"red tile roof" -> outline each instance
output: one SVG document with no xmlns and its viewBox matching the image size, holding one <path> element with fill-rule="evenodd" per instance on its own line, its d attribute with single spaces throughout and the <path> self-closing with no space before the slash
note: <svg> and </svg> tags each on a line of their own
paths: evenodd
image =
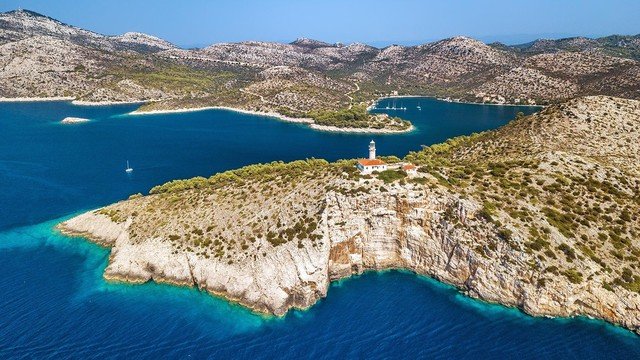
<svg viewBox="0 0 640 360">
<path fill-rule="evenodd" d="M 416 169 L 416 166 L 412 164 L 407 164 L 402 167 L 403 170 L 412 170 Z"/>
<path fill-rule="evenodd" d="M 372 159 L 374 160 L 368 159 L 359 159 L 358 162 L 360 165 L 365 166 L 370 166 L 383 165 L 387 164 L 383 161 L 378 159 Z"/>
</svg>

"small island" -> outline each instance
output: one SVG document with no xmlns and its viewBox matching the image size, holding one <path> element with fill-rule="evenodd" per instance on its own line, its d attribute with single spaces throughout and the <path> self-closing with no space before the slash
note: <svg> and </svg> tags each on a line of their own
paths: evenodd
<svg viewBox="0 0 640 360">
<path fill-rule="evenodd" d="M 76 124 L 89 122 L 90 120 L 85 118 L 73 117 L 66 117 L 60 122 L 63 124 Z"/>
<path fill-rule="evenodd" d="M 546 108 L 532 116 L 520 117 L 498 130 L 456 138 L 410 153 L 404 158 L 377 155 L 375 143 L 370 142 L 368 158 L 329 162 L 316 159 L 253 165 L 211 176 L 173 181 L 153 188 L 149 195 L 135 194 L 127 200 L 83 214 L 57 225 L 64 234 L 84 237 L 112 249 L 104 279 L 138 284 L 150 281 L 195 287 L 267 314 L 283 315 L 292 308 L 306 309 L 325 296 L 330 282 L 369 270 L 406 269 L 454 285 L 468 296 L 517 308 L 534 316 L 590 316 L 640 332 L 640 240 L 640 157 L 640 101 L 599 96 L 580 98 Z"/>
</svg>

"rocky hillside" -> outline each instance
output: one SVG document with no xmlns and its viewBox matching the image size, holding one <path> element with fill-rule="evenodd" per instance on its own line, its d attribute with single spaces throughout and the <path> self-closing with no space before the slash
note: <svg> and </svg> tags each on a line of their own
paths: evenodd
<svg viewBox="0 0 640 360">
<path fill-rule="evenodd" d="M 594 39 L 582 37 L 576 37 L 557 40 L 541 39 L 530 43 L 514 46 L 513 49 L 525 53 L 538 54 L 564 51 L 577 52 L 597 52 L 619 57 L 624 57 L 637 60 L 640 60 L 640 34 L 633 36 L 625 36 L 615 35 Z M 494 44 L 499 48 L 500 44 Z"/>
<path fill-rule="evenodd" d="M 408 155 L 404 160 L 387 156 L 386 161 L 417 164 L 417 175 L 394 169 L 377 174 L 361 176 L 351 160 L 334 163 L 316 160 L 256 165 L 204 178 L 176 181 L 154 188 L 149 196 L 135 195 L 128 200 L 78 216 L 58 226 L 66 234 L 83 236 L 113 248 L 104 278 L 132 282 L 158 281 L 197 287 L 260 311 L 281 315 L 291 308 L 306 308 L 325 295 L 330 281 L 371 269 L 405 268 L 454 285 L 470 296 L 515 307 L 535 316 L 564 316 L 587 315 L 640 331 L 640 175 L 637 140 L 640 136 L 640 101 L 599 96 L 581 98 L 550 107 L 529 117 L 521 117 L 497 131 L 453 139 Z"/>
<path fill-rule="evenodd" d="M 289 44 L 258 42 L 225 43 L 194 50 L 180 49 L 165 41 L 145 34 L 132 33 L 116 36 L 106 36 L 72 26 L 33 12 L 20 10 L 0 14 L 0 97 L 71 97 L 85 101 L 151 101 L 144 109 L 151 110 L 209 106 L 230 106 L 250 110 L 284 113 L 295 117 L 306 117 L 309 111 L 346 109 L 357 103 L 369 104 L 380 96 L 393 93 L 447 97 L 468 101 L 496 103 L 556 103 L 578 96 L 602 94 L 630 98 L 640 98 L 640 71 L 637 36 L 614 36 L 598 39 L 575 38 L 560 40 L 542 40 L 519 46 L 490 45 L 465 37 L 456 37 L 418 46 L 391 46 L 381 49 L 358 43 L 347 45 L 326 43 L 309 39 L 299 39 Z"/>
<path fill-rule="evenodd" d="M 65 24 L 56 20 L 28 10 L 17 10 L 0 14 L 0 44 L 28 39 L 33 37 L 44 36 L 70 42 L 78 45 L 94 47 L 106 50 L 128 50 L 151 53 L 176 48 L 172 44 L 164 40 L 145 34 L 131 32 L 118 36 L 106 36 Z"/>
</svg>

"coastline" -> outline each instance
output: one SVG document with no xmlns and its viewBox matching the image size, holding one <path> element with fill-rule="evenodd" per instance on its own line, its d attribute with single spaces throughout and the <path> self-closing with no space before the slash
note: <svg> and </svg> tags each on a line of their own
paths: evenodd
<svg viewBox="0 0 640 360">
<path fill-rule="evenodd" d="M 537 314 L 529 312 L 522 308 L 514 305 L 509 305 L 498 301 L 472 296 L 461 287 L 436 277 L 421 273 L 406 267 L 391 267 L 379 269 L 366 269 L 361 273 L 355 273 L 348 276 L 330 280 L 328 289 L 333 286 L 340 286 L 344 283 L 355 280 L 366 274 L 382 274 L 394 271 L 412 276 L 419 280 L 428 281 L 434 285 L 452 289 L 466 301 L 470 301 L 474 305 L 496 306 L 502 309 L 516 311 L 523 316 L 533 319 L 570 320 L 579 319 L 593 321 L 610 326 L 614 329 L 621 331 L 626 335 L 634 337 L 640 336 L 640 333 L 616 323 L 608 321 L 602 318 L 582 314 L 565 316 L 561 315 Z M 267 310 L 233 297 L 226 293 L 209 289 L 204 289 L 206 294 L 226 302 L 231 305 L 241 307 L 264 319 L 274 319 L 283 318 L 293 311 L 308 312 L 318 303 L 305 307 L 293 307 L 283 314 L 275 314 Z M 89 243 L 95 244 L 101 248 L 111 251 L 113 246 L 87 232 L 75 232 L 59 224 L 54 228 L 67 238 L 79 238 Z M 108 283 L 132 285 L 132 286 L 144 284 L 148 281 L 134 277 L 118 275 L 109 275 L 103 274 L 103 279 Z M 192 283 L 164 278 L 154 278 L 151 282 L 164 285 L 201 291 Z"/>
<path fill-rule="evenodd" d="M 135 110 L 126 114 L 127 115 L 137 116 L 194 112 L 210 110 L 226 110 L 244 114 L 262 116 L 267 117 L 286 122 L 303 124 L 307 124 L 312 129 L 318 131 L 341 133 L 374 134 L 401 134 L 411 132 L 415 130 L 414 124 L 404 130 L 377 129 L 365 128 L 342 128 L 315 124 L 314 120 L 310 118 L 295 118 L 287 116 L 274 112 L 265 112 L 249 110 L 224 106 L 207 106 L 205 107 L 169 109 L 163 110 L 151 110 L 145 111 Z M 52 97 L 50 98 L 0 98 L 0 102 L 37 102 L 60 101 L 71 101 L 72 105 L 83 106 L 101 106 L 120 105 L 143 104 L 150 102 L 154 102 L 159 100 L 139 101 L 107 101 L 93 102 L 77 100 L 73 97 Z M 62 122 L 68 124 L 72 122 Z M 79 121 L 72 123 L 81 123 Z"/>
<path fill-rule="evenodd" d="M 606 317 L 582 312 L 566 311 L 559 309 L 552 311 L 525 306 L 515 299 L 503 298 L 498 294 L 471 291 L 461 278 L 451 277 L 437 270 L 403 263 L 392 262 L 382 265 L 366 266 L 357 271 L 351 271 L 344 273 L 334 271 L 330 274 L 325 292 L 309 303 L 297 304 L 289 304 L 284 311 L 275 311 L 265 303 L 223 290 L 218 290 L 214 288 L 203 287 L 192 277 L 188 279 L 183 279 L 163 273 L 154 273 L 148 277 L 141 276 L 134 271 L 103 273 L 103 279 L 107 282 L 137 285 L 150 281 L 171 286 L 196 289 L 223 300 L 231 304 L 241 306 L 255 314 L 267 318 L 281 318 L 287 315 L 291 310 L 306 311 L 316 305 L 318 301 L 328 296 L 328 291 L 331 286 L 354 278 L 366 273 L 382 273 L 392 271 L 397 271 L 406 273 L 416 277 L 430 280 L 442 286 L 451 287 L 470 301 L 475 301 L 479 303 L 500 306 L 506 309 L 513 309 L 524 315 L 534 318 L 563 319 L 581 318 L 593 320 L 608 324 L 623 330 L 631 335 L 640 335 L 640 331 L 623 323 L 614 321 Z M 99 234 L 93 229 L 85 229 L 81 230 L 67 223 L 76 219 L 72 218 L 57 225 L 53 228 L 68 238 L 80 238 L 88 242 L 93 243 L 112 252 L 117 249 L 116 241 L 122 237 L 122 232 L 128 234 L 127 226 L 111 224 L 116 226 L 118 231 L 113 232 L 113 228 Z M 110 221 L 100 221 L 102 226 Z M 90 213 L 85 213 L 76 217 L 85 216 Z M 110 256 L 109 267 L 112 261 Z M 333 254 L 332 250 L 327 255 Z"/>
<path fill-rule="evenodd" d="M 129 101 L 86 101 L 78 100 L 74 97 L 16 97 L 14 98 L 0 97 L 0 103 L 15 102 L 42 102 L 65 101 L 70 101 L 72 105 L 85 106 L 104 106 L 115 105 L 138 104 L 144 104 L 144 103 L 157 101 L 159 100 L 151 100 Z"/>
<path fill-rule="evenodd" d="M 313 124 L 313 120 L 309 118 L 295 118 L 286 116 L 273 112 L 264 112 L 242 109 L 224 106 L 205 106 L 207 107 L 185 108 L 158 110 L 151 110 L 145 111 L 135 110 L 127 114 L 128 115 L 138 116 L 163 114 L 182 113 L 196 112 L 210 110 L 224 110 L 251 115 L 255 115 L 276 118 L 283 121 L 295 123 L 300 123 Z"/>
<path fill-rule="evenodd" d="M 74 105 L 83 106 L 101 106 L 118 105 L 139 104 L 143 104 L 149 102 L 157 101 L 158 100 L 138 101 L 99 101 L 93 102 L 91 101 L 73 100 L 70 102 Z"/>
<path fill-rule="evenodd" d="M 319 125 L 314 123 L 309 125 L 310 128 L 319 131 L 331 132 L 344 133 L 350 133 L 373 134 L 400 134 L 412 132 L 416 129 L 414 125 L 410 125 L 410 127 L 406 129 L 402 130 L 378 129 L 362 128 L 342 128 L 331 126 Z"/>
<path fill-rule="evenodd" d="M 417 128 L 412 124 L 408 129 L 401 130 L 363 128 L 343 128 L 316 124 L 312 118 L 295 118 L 287 116 L 274 112 L 266 112 L 250 110 L 225 106 L 203 106 L 205 107 L 184 108 L 157 110 L 135 110 L 126 114 L 134 116 L 196 112 L 210 110 L 226 110 L 244 114 L 262 116 L 271 118 L 282 121 L 293 123 L 306 124 L 313 130 L 320 131 L 338 133 L 371 134 L 380 134 L 384 135 L 403 134 L 414 131 Z M 0 102 L 35 102 L 58 101 L 71 101 L 72 105 L 83 106 L 101 106 L 120 105 L 143 104 L 151 102 L 156 102 L 162 100 L 132 101 L 100 101 L 96 102 L 77 100 L 73 97 L 25 98 L 0 98 Z M 501 104 L 469 102 L 453 100 L 447 101 L 432 96 L 414 95 L 391 95 L 381 97 L 375 100 L 373 104 L 367 107 L 367 111 L 377 110 L 375 106 L 380 100 L 388 99 L 407 98 L 422 98 L 433 99 L 438 101 L 474 105 L 510 106 L 543 107 L 543 105 Z"/>
<path fill-rule="evenodd" d="M 74 97 L 21 97 L 11 98 L 1 97 L 0 102 L 40 102 L 63 101 L 68 101 L 73 100 L 76 98 Z"/>
<path fill-rule="evenodd" d="M 290 117 L 273 112 L 265 112 L 248 110 L 225 106 L 206 106 L 204 107 L 141 111 L 137 110 L 128 113 L 128 115 L 149 115 L 158 114 L 181 113 L 220 109 L 255 115 L 273 117 L 288 122 L 314 124 L 313 120 L 308 118 L 296 118 Z M 98 106 L 121 105 L 143 104 L 162 101 L 162 99 L 127 101 L 90 101 L 78 100 L 74 97 L 20 97 L 12 98 L 0 97 L 0 103 L 5 102 L 38 102 L 61 101 L 71 101 L 72 105 L 85 106 Z M 474 105 L 506 106 L 529 107 L 536 107 L 543 108 L 548 105 L 530 104 L 525 104 L 503 103 L 505 104 L 475 102 L 455 100 L 447 101 L 438 97 L 422 95 L 390 95 L 380 97 L 373 101 L 373 104 L 367 107 L 367 111 L 376 110 L 375 106 L 379 101 L 387 99 L 412 98 L 423 98 L 452 103 Z M 342 132 L 362 132 L 356 130 L 361 128 L 348 128 L 352 130 Z M 408 132 L 408 129 L 403 131 L 391 131 L 388 133 L 395 133 Z M 317 130 L 321 130 L 322 125 L 317 125 Z M 330 128 L 325 131 L 335 131 Z M 371 131 L 376 134 L 379 131 Z"/>
<path fill-rule="evenodd" d="M 458 100 L 447 101 L 439 99 L 435 100 L 454 103 L 460 104 L 477 105 L 499 106 L 520 107 L 536 107 L 543 108 L 547 106 L 547 105 L 525 104 L 517 104 L 507 103 L 503 104 L 491 103 L 469 102 L 465 101 L 456 101 Z"/>
<path fill-rule="evenodd" d="M 37 102 L 60 101 L 71 101 L 72 105 L 85 106 L 106 106 L 111 105 L 142 104 L 161 101 L 161 99 L 147 100 L 123 101 L 90 101 L 78 100 L 74 97 L 18 97 L 14 98 L 0 97 L 0 102 Z M 134 115 L 145 115 L 167 113 L 177 113 L 199 111 L 215 109 L 221 109 L 256 115 L 277 117 L 289 122 L 306 122 L 301 119 L 288 117 L 283 115 L 272 112 L 264 112 L 247 110 L 224 106 L 208 106 L 206 107 L 171 109 L 164 110 L 134 111 L 129 114 Z M 476 105 L 511 106 L 534 107 L 544 107 L 547 105 L 531 104 L 520 104 L 506 103 L 502 104 L 492 103 L 485 103 L 455 100 L 447 101 L 433 96 L 419 95 L 391 95 L 377 98 L 374 102 L 374 104 L 381 100 L 403 98 L 423 98 L 438 100 L 437 101 Z M 374 105 L 370 105 L 369 108 Z"/>
<path fill-rule="evenodd" d="M 69 96 L 71 97 L 16 97 L 14 98 L 0 97 L 0 103 L 7 102 L 41 102 L 64 101 L 70 101 L 72 105 L 85 106 L 104 106 L 115 105 L 138 104 L 142 104 L 150 102 L 162 101 L 160 100 L 147 100 L 125 101 L 87 101 L 79 100 L 75 97 Z"/>
<path fill-rule="evenodd" d="M 276 119 L 282 121 L 294 123 L 307 124 L 311 129 L 319 131 L 332 132 L 371 134 L 394 134 L 407 133 L 416 129 L 412 124 L 408 129 L 402 130 L 377 129 L 363 128 L 341 128 L 333 126 L 317 125 L 312 118 L 295 118 L 272 112 L 263 112 L 236 108 L 223 106 L 210 106 L 208 107 L 188 108 L 144 111 L 134 110 L 126 115 L 138 116 L 163 114 L 184 113 L 211 110 L 226 110 L 244 114 L 262 116 Z"/>
<path fill-rule="evenodd" d="M 434 96 L 418 95 L 390 95 L 381 97 L 374 101 L 373 105 L 368 108 L 375 109 L 374 105 L 381 100 L 389 99 L 408 98 L 422 98 L 431 99 L 443 102 L 447 102 L 460 104 L 477 105 L 505 106 L 528 107 L 538 107 L 542 108 L 547 105 L 529 104 L 522 104 L 506 103 L 502 104 L 492 103 L 486 103 L 466 101 L 455 100 L 447 101 L 443 99 Z"/>
</svg>

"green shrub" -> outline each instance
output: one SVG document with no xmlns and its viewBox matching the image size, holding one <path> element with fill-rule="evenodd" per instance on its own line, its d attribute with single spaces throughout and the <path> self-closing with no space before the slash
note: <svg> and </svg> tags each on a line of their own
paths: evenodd
<svg viewBox="0 0 640 360">
<path fill-rule="evenodd" d="M 273 162 L 266 164 L 258 164 L 246 166 L 238 169 L 227 171 L 213 175 L 209 178 L 200 177 L 184 180 L 175 180 L 155 187 L 151 189 L 150 194 L 174 193 L 192 189 L 197 189 L 209 187 L 218 188 L 230 184 L 240 184 L 249 179 L 265 179 L 281 175 L 291 178 L 302 174 L 306 171 L 321 167 L 326 167 L 331 165 L 325 160 L 319 159 L 309 159 L 305 160 L 300 160 L 287 163 L 280 161 Z M 344 161 L 340 161 L 332 165 L 347 171 L 358 172 L 353 166 L 352 162 Z"/>
<path fill-rule="evenodd" d="M 496 205 L 488 201 L 484 201 L 486 202 L 483 202 L 483 208 L 478 212 L 478 216 L 481 218 L 485 219 L 486 221 L 493 222 L 493 218 L 496 214 L 496 209 L 497 211 Z"/>
<path fill-rule="evenodd" d="M 513 231 L 509 229 L 503 228 L 498 231 L 498 235 L 502 240 L 507 241 L 511 240 L 513 233 Z"/>
<path fill-rule="evenodd" d="M 407 172 L 400 170 L 387 170 L 383 171 L 378 174 L 378 178 L 383 181 L 387 184 L 403 179 L 407 176 Z"/>
<path fill-rule="evenodd" d="M 575 259 L 576 257 L 575 252 L 570 246 L 565 243 L 563 243 L 558 246 L 558 249 L 564 253 L 569 261 L 571 261 Z"/>
<path fill-rule="evenodd" d="M 342 109 L 334 111 L 332 110 L 317 110 L 307 113 L 307 117 L 312 118 L 316 124 L 324 126 L 332 126 L 346 128 L 385 128 L 388 124 L 379 121 L 375 115 L 368 113 L 365 105 L 355 105 L 350 108 Z M 412 123 L 398 118 L 387 118 L 387 122 L 401 129 L 407 129 Z"/>
<path fill-rule="evenodd" d="M 571 283 L 578 284 L 582 282 L 583 280 L 583 276 L 581 273 L 574 269 L 568 269 L 563 272 L 563 274 Z"/>
</svg>

